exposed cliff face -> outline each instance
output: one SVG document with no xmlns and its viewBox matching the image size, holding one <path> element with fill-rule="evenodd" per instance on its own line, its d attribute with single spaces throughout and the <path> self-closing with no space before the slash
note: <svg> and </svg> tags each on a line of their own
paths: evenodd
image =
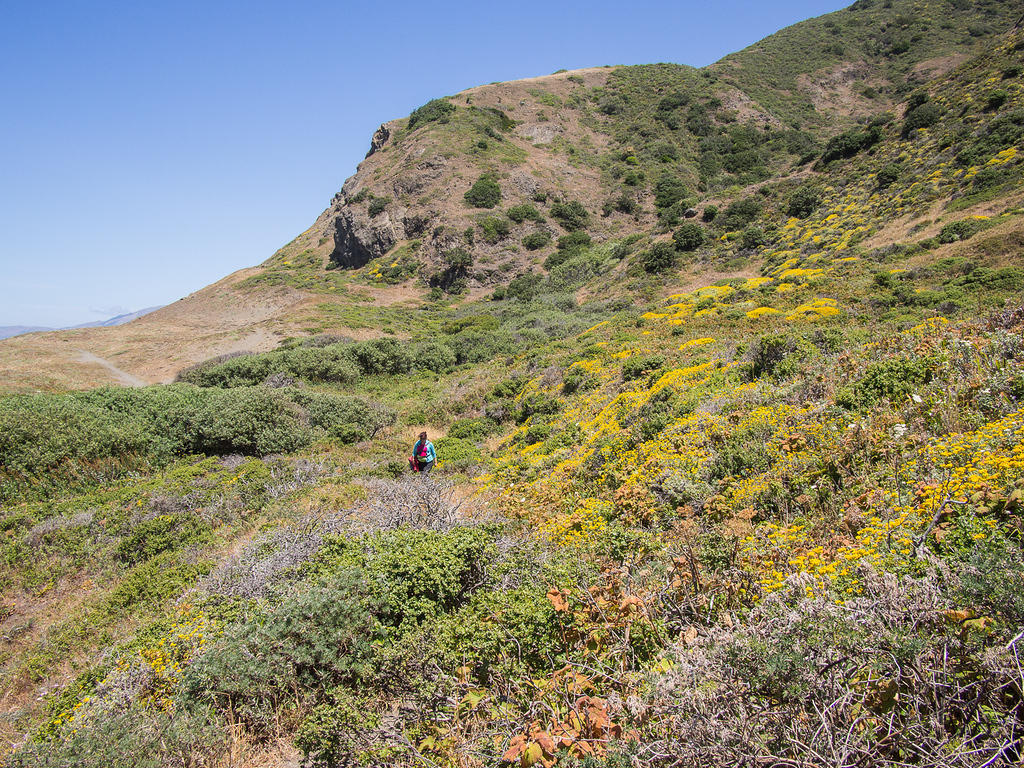
<svg viewBox="0 0 1024 768">
<path fill-rule="evenodd" d="M 344 268 L 360 268 L 370 261 L 387 253 L 398 241 L 399 237 L 390 215 L 386 212 L 372 219 L 359 211 L 353 206 L 346 205 L 342 199 L 337 205 L 333 223 L 334 248 L 330 255 L 331 261 Z"/>
<path fill-rule="evenodd" d="M 494 266 L 474 270 L 469 283 L 484 285 L 527 271 L 534 256 L 518 245 L 523 236 L 544 227 L 559 235 L 556 225 L 528 220 L 516 223 L 499 241 L 491 242 L 478 229 L 482 219 L 502 215 L 506 208 L 531 202 L 538 193 L 579 199 L 593 213 L 599 208 L 604 186 L 599 169 L 581 165 L 566 148 L 554 145 L 560 137 L 570 136 L 596 148 L 604 145 L 606 138 L 581 124 L 578 110 L 560 105 L 576 92 L 603 85 L 611 69 L 599 68 L 470 89 L 447 100 L 458 108 L 448 118 L 408 130 L 405 119 L 384 123 L 375 131 L 367 156 L 321 217 L 322 236 L 331 240 L 328 262 L 343 269 L 357 269 L 403 245 L 414 246 L 425 276 L 443 267 L 445 253 L 460 246 L 471 250 L 476 262 Z M 501 189 L 501 203 L 494 209 L 472 208 L 462 199 L 466 191 L 483 174 L 493 174 Z"/>
</svg>

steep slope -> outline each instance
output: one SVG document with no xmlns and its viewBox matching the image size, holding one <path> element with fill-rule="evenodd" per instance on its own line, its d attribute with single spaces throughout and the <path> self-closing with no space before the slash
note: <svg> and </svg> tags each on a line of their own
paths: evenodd
<svg viewBox="0 0 1024 768">
<path fill-rule="evenodd" d="M 726 115 L 711 116 L 708 136 L 681 134 L 674 159 L 638 128 L 690 118 L 677 84 L 703 88 L 704 74 L 668 65 L 588 71 L 484 87 L 385 126 L 355 178 L 313 227 L 263 265 L 209 288 L 188 311 L 214 306 L 226 324 L 204 343 L 229 343 L 232 307 L 265 302 L 267 332 L 298 326 L 301 335 L 272 352 L 211 360 L 185 371 L 177 386 L 0 399 L 0 621 L 4 749 L 9 766 L 267 765 L 283 742 L 313 765 L 630 765 L 973 766 L 1020 762 L 1020 627 L 1024 620 L 1024 307 L 1024 31 L 1015 31 L 900 96 L 891 115 L 827 130 L 809 162 L 773 149 L 780 126 L 745 144 Z M 567 104 L 583 88 L 589 105 L 559 119 L 588 138 L 544 157 L 545 202 L 514 183 L 525 136 L 485 107 L 539 110 L 546 87 Z M 492 170 L 505 217 L 518 236 L 543 225 L 565 240 L 523 253 L 508 235 L 486 242 L 498 210 L 451 206 L 452 235 L 442 219 L 409 238 L 405 221 L 469 189 Z M 426 425 L 439 453 L 437 475 L 403 478 L 412 437 Z M 619 184 L 647 190 L 637 212 L 592 207 Z M 582 229 L 571 206 L 554 215 L 555 196 L 586 203 Z M 444 141 L 454 140 L 484 155 L 444 157 Z M 546 221 L 509 218 L 527 200 Z M 371 246 L 392 236 L 393 251 L 374 258 Z M 376 338 L 356 343 L 333 334 L 339 329 Z M 581 190 L 557 183 L 578 170 Z"/>
<path fill-rule="evenodd" d="M 831 134 L 852 124 L 894 109 L 912 88 L 959 63 L 1013 25 L 1017 8 L 1012 2 L 857 2 L 848 9 L 790 27 L 704 70 L 668 64 L 591 69 L 475 88 L 428 104 L 410 118 L 385 122 L 373 138 L 371 153 L 311 228 L 259 267 L 244 271 L 122 330 L 36 336 L 0 344 L 0 385 L 9 391 L 89 387 L 111 382 L 105 370 L 75 361 L 81 348 L 148 382 L 168 381 L 181 368 L 217 354 L 270 349 L 283 338 L 325 332 L 362 336 L 381 319 L 364 310 L 371 303 L 412 307 L 424 295 L 478 298 L 495 286 L 506 286 L 518 275 L 549 272 L 558 237 L 584 228 L 596 242 L 675 225 L 689 212 L 733 201 L 740 187 L 768 180 L 818 156 Z M 477 204 L 463 198 L 483 178 Z"/>
</svg>

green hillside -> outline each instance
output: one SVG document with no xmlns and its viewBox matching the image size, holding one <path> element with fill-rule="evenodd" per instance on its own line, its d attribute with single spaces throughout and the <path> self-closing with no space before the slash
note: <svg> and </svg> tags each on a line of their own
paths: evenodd
<svg viewBox="0 0 1024 768">
<path fill-rule="evenodd" d="M 657 63 L 553 80 L 545 108 L 572 111 L 560 135 L 536 148 L 487 106 L 488 90 L 429 104 L 396 127 L 315 228 L 284 248 L 242 290 L 280 285 L 353 300 L 324 304 L 307 319 L 309 333 L 267 353 L 219 357 L 182 371 L 173 386 L 0 398 L 0 665 L 4 680 L 0 759 L 4 766 L 605 766 L 994 766 L 1020 763 L 1024 602 L 1024 37 L 1010 3 L 859 2 L 850 8 L 785 30 L 704 70 Z M 438 172 L 409 198 L 451 185 L 462 217 L 421 222 L 410 203 L 391 249 L 357 266 L 332 261 L 330 234 L 337 216 L 389 217 L 401 201 L 385 194 L 385 181 Z M 810 109 L 796 79 L 848 61 L 861 62 L 880 109 L 860 116 Z M 533 189 L 510 178 L 519 164 L 553 155 L 589 176 L 547 176 Z M 408 472 L 412 437 L 427 428 L 440 460 L 429 477 Z M 416 169 L 408 147 L 448 147 L 447 165 Z M 917 80 L 916 65 L 958 53 L 963 60 L 946 73 Z M 375 307 L 364 298 L 401 287 L 414 299 Z M 335 330 L 376 328 L 378 337 L 356 342 Z"/>
</svg>

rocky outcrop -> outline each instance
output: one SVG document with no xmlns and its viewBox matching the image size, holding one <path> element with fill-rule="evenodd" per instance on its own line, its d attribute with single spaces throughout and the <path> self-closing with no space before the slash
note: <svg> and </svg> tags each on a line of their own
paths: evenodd
<svg viewBox="0 0 1024 768">
<path fill-rule="evenodd" d="M 334 219 L 334 249 L 330 255 L 330 260 L 339 266 L 347 268 L 360 268 L 373 259 L 386 254 L 399 240 L 399 233 L 390 215 L 386 212 L 372 218 L 368 217 L 345 204 L 340 204 Z"/>
<path fill-rule="evenodd" d="M 365 157 L 369 157 L 381 149 L 391 136 L 391 132 L 386 123 L 380 125 L 374 134 L 371 140 L 371 146 Z"/>
</svg>

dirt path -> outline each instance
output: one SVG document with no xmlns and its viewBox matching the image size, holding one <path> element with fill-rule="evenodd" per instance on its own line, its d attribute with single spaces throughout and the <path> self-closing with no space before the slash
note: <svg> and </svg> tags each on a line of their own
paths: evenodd
<svg viewBox="0 0 1024 768">
<path fill-rule="evenodd" d="M 94 354 L 82 349 L 76 349 L 79 354 L 77 361 L 84 363 L 98 364 L 110 372 L 120 384 L 131 387 L 146 387 L 148 383 L 118 368 L 108 361 Z"/>
</svg>

